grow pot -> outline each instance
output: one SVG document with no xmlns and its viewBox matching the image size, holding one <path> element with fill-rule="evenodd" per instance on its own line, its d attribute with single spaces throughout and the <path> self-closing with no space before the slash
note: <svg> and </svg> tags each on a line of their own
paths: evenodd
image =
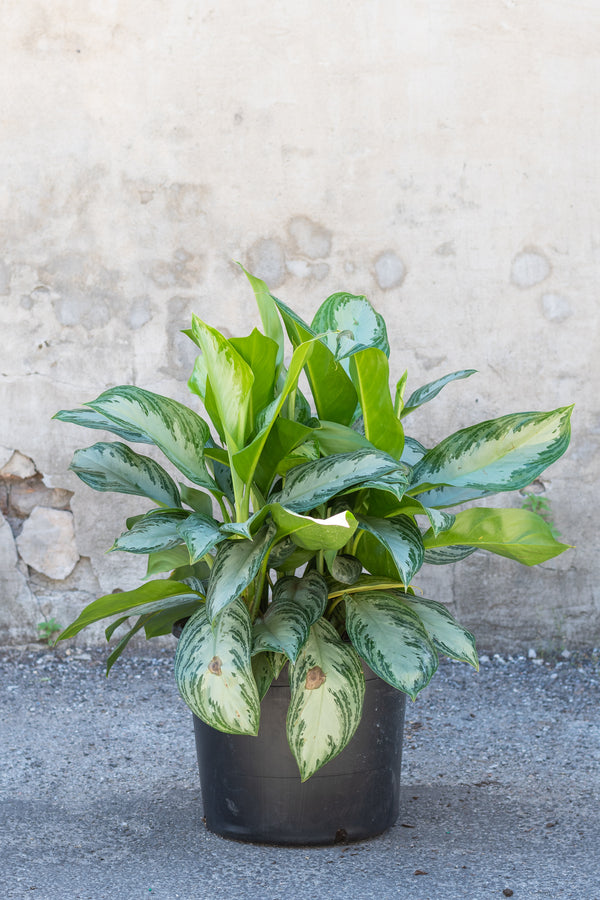
<svg viewBox="0 0 600 900">
<path fill-rule="evenodd" d="M 240 841 L 286 845 L 323 845 L 371 838 L 391 827 L 398 817 L 402 743 L 406 695 L 389 686 L 364 665 L 366 682 L 363 716 L 353 738 L 342 752 L 303 783 L 286 738 L 286 718 L 290 692 L 286 669 L 271 686 L 262 702 L 259 736 L 232 735 L 217 731 L 194 716 L 194 727 L 206 826 L 211 832 Z"/>
</svg>

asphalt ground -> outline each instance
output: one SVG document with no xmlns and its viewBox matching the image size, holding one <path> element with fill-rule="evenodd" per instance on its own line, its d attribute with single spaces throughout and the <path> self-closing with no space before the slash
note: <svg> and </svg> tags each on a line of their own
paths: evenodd
<svg viewBox="0 0 600 900">
<path fill-rule="evenodd" d="M 91 900 L 157 898 L 263 900 L 467 900 L 553 898 L 561 900 L 600 900 L 600 660 L 597 650 L 552 660 L 515 658 L 484 660 L 478 674 L 465 665 L 443 662 L 431 683 L 407 709 L 400 818 L 389 832 L 368 842 L 319 848 L 283 848 L 229 842 L 208 832 L 204 826 L 190 713 L 178 696 L 172 674 L 172 651 L 158 651 L 154 657 L 128 656 L 118 662 L 108 679 L 104 675 L 105 650 L 69 651 L 30 647 L 0 649 L 0 899 Z"/>
</svg>

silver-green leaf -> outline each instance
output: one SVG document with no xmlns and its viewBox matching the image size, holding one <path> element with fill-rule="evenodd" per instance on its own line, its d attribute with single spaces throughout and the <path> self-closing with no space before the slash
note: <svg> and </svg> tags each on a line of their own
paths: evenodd
<svg viewBox="0 0 600 900">
<path fill-rule="evenodd" d="M 83 481 L 89 486 L 98 491 L 131 494 L 147 497 L 166 507 L 180 507 L 181 503 L 178 489 L 174 481 L 158 463 L 148 457 L 138 454 L 126 445 L 119 442 L 99 442 L 88 448 L 75 451 L 70 468 Z"/>
<path fill-rule="evenodd" d="M 210 576 L 206 599 L 207 613 L 210 621 L 213 622 L 221 611 L 244 591 L 257 574 L 269 550 L 276 530 L 271 524 L 263 527 L 253 540 L 241 539 L 229 539 L 219 545 Z"/>
<path fill-rule="evenodd" d="M 436 650 L 418 616 L 392 592 L 382 591 L 365 591 L 345 595 L 346 613 L 346 627 L 352 643 L 360 655 L 374 672 L 385 681 L 408 694 L 414 700 L 420 690 L 428 684 L 437 667 L 438 661 Z"/>
<path fill-rule="evenodd" d="M 352 647 L 343 643 L 333 626 L 322 617 L 312 626 L 309 637 L 301 651 L 295 665 L 290 665 L 291 700 L 287 718 L 287 736 L 290 747 L 299 767 L 302 781 L 306 781 L 316 771 L 343 750 L 355 732 L 361 717 L 365 685 L 363 672 L 358 656 Z"/>
<path fill-rule="evenodd" d="M 458 623 L 443 604 L 425 598 L 421 598 L 403 593 L 398 595 L 401 600 L 405 604 L 417 614 L 438 651 L 451 658 L 468 663 L 478 670 L 479 662 L 473 635 Z"/>
<path fill-rule="evenodd" d="M 196 716 L 216 729 L 227 733 L 257 735 L 260 712 L 260 701 L 251 663 L 251 626 L 248 612 L 244 603 L 239 599 L 233 601 L 221 612 L 212 626 L 204 608 L 199 609 L 187 622 L 179 640 L 175 661 L 175 678 L 181 696 Z"/>
</svg>

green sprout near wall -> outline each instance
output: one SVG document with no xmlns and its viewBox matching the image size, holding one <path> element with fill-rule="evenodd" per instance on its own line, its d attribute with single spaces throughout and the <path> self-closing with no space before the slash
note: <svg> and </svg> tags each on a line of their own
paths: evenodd
<svg viewBox="0 0 600 900">
<path fill-rule="evenodd" d="M 529 510 L 540 515 L 549 526 L 553 537 L 557 540 L 561 535 L 554 520 L 550 500 L 532 492 L 523 492 L 524 500 L 520 508 Z"/>
<path fill-rule="evenodd" d="M 53 637 L 62 630 L 62 626 L 54 617 L 37 624 L 38 639 L 45 642 L 50 646 L 54 643 Z"/>
</svg>

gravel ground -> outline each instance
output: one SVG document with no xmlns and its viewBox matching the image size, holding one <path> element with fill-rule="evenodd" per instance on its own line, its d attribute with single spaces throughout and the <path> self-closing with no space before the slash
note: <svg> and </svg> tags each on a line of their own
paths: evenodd
<svg viewBox="0 0 600 900">
<path fill-rule="evenodd" d="M 600 797 L 600 657 L 597 650 L 557 660 L 484 658 L 479 675 L 464 665 L 443 662 L 432 682 L 407 709 L 401 815 L 395 827 L 374 841 L 326 848 L 277 848 L 229 842 L 204 830 L 190 715 L 174 688 L 171 653 L 163 650 L 153 657 L 128 656 L 119 661 L 108 680 L 104 675 L 105 651 L 52 651 L 36 647 L 0 650 L 0 776 L 2 807 L 0 822 L 0 898 L 36 898 L 40 900 L 95 900 L 141 898 L 301 900 L 484 900 L 507 897 L 600 900 L 598 801 Z"/>
</svg>

